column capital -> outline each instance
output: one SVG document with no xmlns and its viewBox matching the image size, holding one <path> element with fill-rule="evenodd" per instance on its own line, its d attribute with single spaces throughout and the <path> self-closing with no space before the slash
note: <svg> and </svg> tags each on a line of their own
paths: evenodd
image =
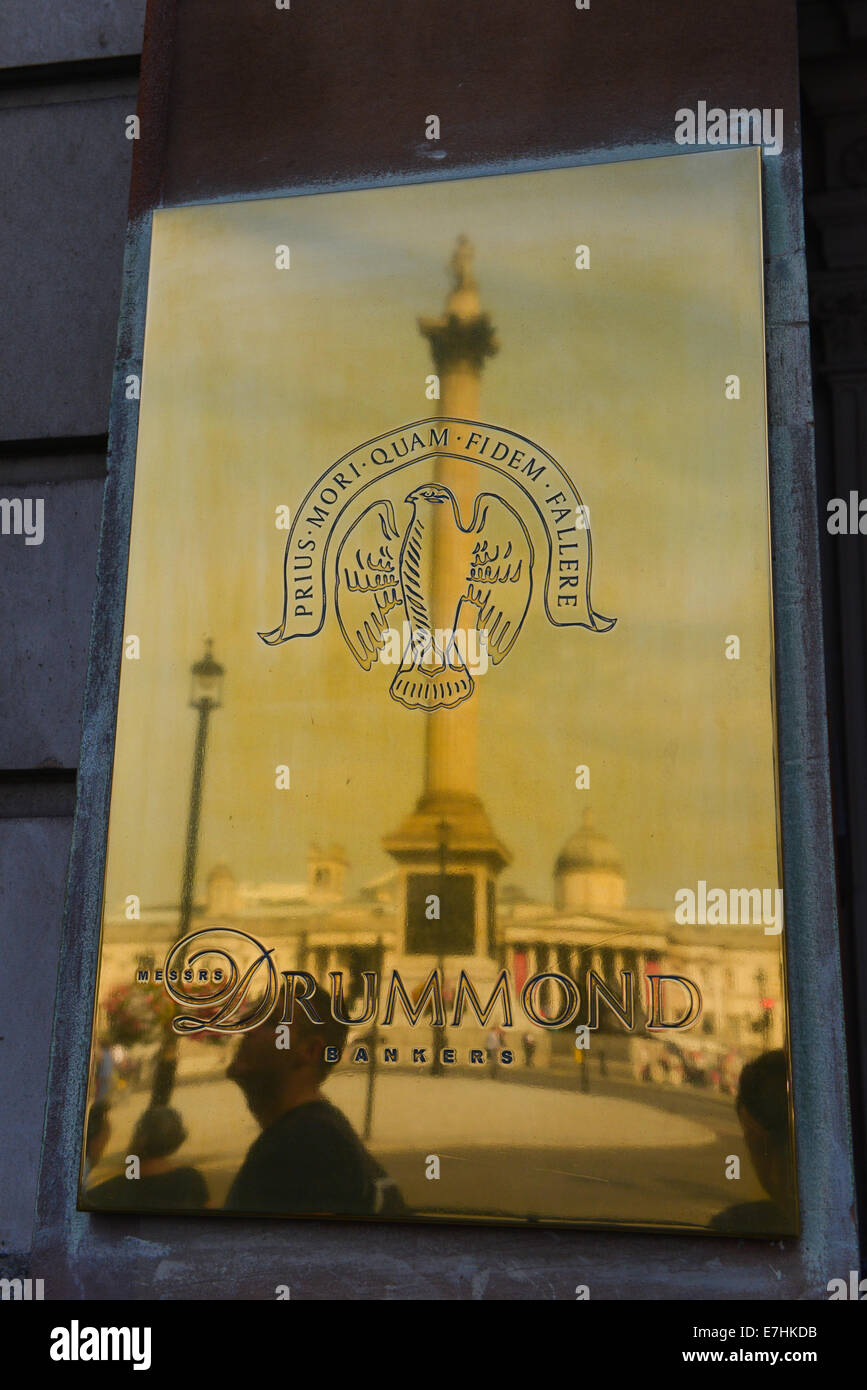
<svg viewBox="0 0 867 1390">
<path fill-rule="evenodd" d="M 429 340 L 435 369 L 440 374 L 463 364 L 479 374 L 487 357 L 495 355 L 499 346 L 489 315 L 482 313 L 471 319 L 464 319 L 451 312 L 438 318 L 420 317 L 418 321 L 421 334 Z"/>
<path fill-rule="evenodd" d="M 477 282 L 472 271 L 474 249 L 467 236 L 459 236 L 449 264 L 453 279 L 453 286 L 446 302 L 444 313 L 438 317 L 419 317 L 419 329 L 430 343 L 435 367 L 439 373 L 463 364 L 480 373 L 486 358 L 495 354 L 499 346 L 490 318 L 481 309 Z"/>
</svg>

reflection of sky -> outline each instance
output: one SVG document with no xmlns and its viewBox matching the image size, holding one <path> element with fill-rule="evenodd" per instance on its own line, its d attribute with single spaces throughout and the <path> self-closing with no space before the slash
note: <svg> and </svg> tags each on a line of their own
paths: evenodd
<svg viewBox="0 0 867 1390">
<path fill-rule="evenodd" d="M 480 680 L 480 787 L 498 832 L 515 853 L 510 878 L 547 899 L 553 859 L 588 804 L 623 853 L 633 905 L 671 907 L 675 889 L 703 879 L 721 886 L 772 886 L 776 881 L 771 736 L 760 268 L 755 150 L 743 150 L 535 174 L 168 211 L 155 218 L 126 631 L 142 638 L 142 661 L 124 664 L 107 901 L 113 910 L 133 891 L 147 904 L 177 897 L 195 717 L 185 706 L 188 668 L 209 633 L 226 668 L 225 706 L 212 720 L 202 825 L 201 869 L 225 860 L 241 879 L 299 880 L 310 840 L 346 844 L 357 883 L 390 867 L 379 843 L 412 806 L 421 784 L 423 716 L 388 700 L 389 670 L 360 671 L 331 620 L 319 637 L 266 649 L 255 633 L 280 621 L 283 533 L 273 528 L 274 507 L 295 504 L 329 463 L 369 437 L 430 413 L 423 382 L 432 368 L 416 315 L 440 311 L 448 283 L 445 265 L 460 231 L 475 241 L 481 293 L 502 345 L 483 377 L 481 416 L 536 440 L 569 471 L 590 510 L 594 547 L 593 606 L 620 621 L 609 635 L 551 628 L 534 608 L 509 659 Z M 741 375 L 742 400 L 726 402 L 722 382 L 731 371 Z M 281 242 L 291 246 L 292 270 L 276 272 L 273 252 Z M 292 791 L 274 790 L 275 765 L 291 765 Z M 591 792 L 573 789 L 577 763 L 590 764 Z M 591 246 L 591 270 L 574 270 L 574 246 Z M 741 637 L 741 662 L 722 657 L 728 633 Z"/>
</svg>

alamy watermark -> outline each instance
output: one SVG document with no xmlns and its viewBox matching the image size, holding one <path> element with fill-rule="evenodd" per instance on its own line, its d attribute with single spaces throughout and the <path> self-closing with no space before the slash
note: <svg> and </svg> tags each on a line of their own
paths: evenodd
<svg viewBox="0 0 867 1390">
<path fill-rule="evenodd" d="M 0 533 L 4 536 L 13 535 L 24 536 L 26 545 L 42 545 L 44 538 L 44 499 L 0 498 Z"/>
<path fill-rule="evenodd" d="M 57 1326 L 51 1330 L 50 1358 L 55 1361 L 120 1361 L 131 1362 L 133 1371 L 147 1370 L 151 1367 L 152 1331 L 150 1327 L 110 1326 L 81 1326 L 77 1319 L 73 1319 L 69 1326 Z"/>
<path fill-rule="evenodd" d="M 413 629 L 405 621 L 401 629 L 386 628 L 382 635 L 383 646 L 378 660 L 385 665 L 399 665 L 417 662 L 423 667 L 427 666 L 439 668 L 450 667 L 459 669 L 465 666 L 475 677 L 488 671 L 489 661 L 487 631 L 474 628 L 462 629 Z"/>
<path fill-rule="evenodd" d="M 44 1279 L 4 1278 L 0 1278 L 0 1301 L 44 1301 Z"/>
<path fill-rule="evenodd" d="M 707 101 L 698 101 L 696 111 L 684 107 L 675 112 L 675 141 L 680 145 L 761 145 L 769 155 L 779 155 L 783 148 L 783 108 L 732 108 L 728 110 L 716 107 L 708 107 Z"/>
<path fill-rule="evenodd" d="M 850 490 L 847 498 L 840 497 L 830 499 L 827 504 L 827 517 L 826 524 L 828 533 L 833 535 L 842 534 L 854 535 L 867 534 L 867 497 L 862 498 L 856 490 Z"/>
<path fill-rule="evenodd" d="M 849 1270 L 848 1282 L 843 1278 L 839 1277 L 830 1279 L 826 1285 L 829 1301 L 849 1300 L 858 1301 L 867 1301 L 867 1279 L 859 1279 L 859 1272 L 855 1270 Z"/>
<path fill-rule="evenodd" d="M 696 890 L 682 887 L 675 892 L 675 921 L 680 925 L 763 925 L 765 935 L 780 935 L 783 924 L 783 889 L 735 888 L 728 890 L 717 888 L 708 888 L 706 880 L 699 880 Z"/>
</svg>

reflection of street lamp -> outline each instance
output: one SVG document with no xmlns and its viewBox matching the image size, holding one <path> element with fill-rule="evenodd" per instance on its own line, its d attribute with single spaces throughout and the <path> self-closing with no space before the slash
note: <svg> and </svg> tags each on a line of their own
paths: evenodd
<svg viewBox="0 0 867 1390">
<path fill-rule="evenodd" d="M 211 711 L 220 708 L 222 701 L 222 687 L 224 668 L 213 659 L 211 639 L 207 639 L 205 656 L 191 667 L 190 707 L 198 710 L 199 716 L 194 754 L 193 769 L 182 883 L 178 940 L 188 935 L 191 918 L 198 844 L 199 825 L 208 725 Z"/>
<path fill-rule="evenodd" d="M 211 711 L 221 707 L 224 669 L 212 656 L 212 641 L 208 638 L 203 658 L 192 666 L 189 706 L 198 711 L 198 718 L 181 888 L 179 922 L 175 940 L 180 940 L 189 934 L 197 860 L 200 816 L 208 726 Z M 151 1097 L 151 1105 L 166 1105 L 170 1099 L 174 1085 L 177 1062 L 177 1036 L 168 1030 L 157 1055 Z"/>
<path fill-rule="evenodd" d="M 444 942 L 445 925 L 444 914 L 447 882 L 446 863 L 449 829 L 448 822 L 443 818 L 439 823 L 439 869 L 440 875 L 439 896 L 437 969 L 439 974 L 444 1010 L 445 1008 L 445 975 Z M 445 1066 L 442 1060 L 442 1051 L 446 1044 L 445 1028 L 435 1024 L 433 1029 L 434 1045 L 434 1053 L 430 1075 L 444 1075 Z"/>
<path fill-rule="evenodd" d="M 370 1050 L 367 1081 L 367 1089 L 363 1137 L 366 1142 L 371 1138 L 374 1101 L 374 1093 L 375 1077 L 378 1065 L 377 1048 L 379 1040 L 379 1033 L 376 1013 L 374 1013 L 373 1023 L 367 1039 Z M 376 978 L 376 988 L 377 1008 L 380 995 L 384 955 L 384 949 L 382 939 L 378 937 L 374 948 L 373 967 Z"/>
</svg>

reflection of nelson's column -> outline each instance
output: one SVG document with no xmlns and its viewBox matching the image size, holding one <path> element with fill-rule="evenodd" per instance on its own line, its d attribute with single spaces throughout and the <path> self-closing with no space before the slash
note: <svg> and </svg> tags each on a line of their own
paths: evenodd
<svg viewBox="0 0 867 1390">
<path fill-rule="evenodd" d="M 493 964 L 495 953 L 495 877 L 512 858 L 493 830 L 478 793 L 478 721 L 484 676 L 477 681 L 474 694 L 454 709 L 439 709 L 426 714 L 424 789 L 414 812 L 383 844 L 399 863 L 406 929 L 401 955 L 426 956 L 425 970 L 432 967 L 440 954 L 449 956 L 450 975 L 472 959 L 475 976 L 488 974 L 483 963 Z M 442 317 L 419 319 L 420 330 L 430 343 L 435 370 L 440 380 L 440 416 L 460 420 L 478 421 L 481 373 L 486 359 L 498 350 L 490 318 L 481 311 L 477 285 L 471 270 L 472 246 L 461 236 L 451 259 L 454 283 Z M 467 577 L 449 507 L 433 508 L 432 581 L 435 611 L 443 611 L 439 603 L 466 587 Z M 438 456 L 433 471 L 435 481 L 449 488 L 456 498 L 464 526 L 472 519 L 475 496 L 482 490 L 479 467 L 459 458 Z M 478 609 L 464 603 L 457 628 L 475 628 Z M 439 922 L 429 916 L 431 894 L 441 898 Z M 459 423 L 449 426 L 458 446 L 467 433 Z M 482 736 L 482 754 L 490 753 Z"/>
</svg>

